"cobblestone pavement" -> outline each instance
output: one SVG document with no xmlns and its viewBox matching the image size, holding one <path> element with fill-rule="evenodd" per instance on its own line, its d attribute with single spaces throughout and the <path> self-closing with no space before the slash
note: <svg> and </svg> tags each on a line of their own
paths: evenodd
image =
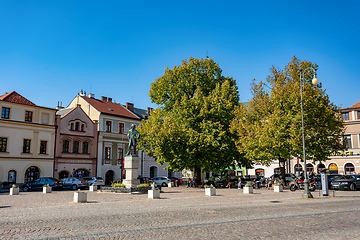
<svg viewBox="0 0 360 240">
<path fill-rule="evenodd" d="M 73 191 L 55 191 L 49 194 L 45 194 L 41 192 L 22 192 L 16 196 L 11 196 L 7 194 L 0 194 L 0 239 L 360 239 L 359 223 L 360 217 L 360 191 L 351 192 L 343 191 L 337 191 L 335 197 L 320 197 L 318 192 L 313 193 L 315 199 L 301 199 L 302 191 L 277 193 L 267 190 L 254 190 L 254 195 L 243 194 L 239 189 L 217 189 L 217 196 L 209 197 L 204 195 L 204 189 L 189 189 L 181 187 L 178 188 L 164 188 L 160 199 L 148 199 L 146 194 L 121 194 L 93 192 L 88 192 L 88 203 L 73 203 Z"/>
</svg>

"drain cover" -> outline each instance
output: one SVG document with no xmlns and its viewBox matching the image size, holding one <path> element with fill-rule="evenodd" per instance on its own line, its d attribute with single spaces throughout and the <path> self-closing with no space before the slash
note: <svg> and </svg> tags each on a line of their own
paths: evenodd
<svg viewBox="0 0 360 240">
<path fill-rule="evenodd" d="M 272 203 L 282 203 L 279 201 L 269 201 Z"/>
</svg>

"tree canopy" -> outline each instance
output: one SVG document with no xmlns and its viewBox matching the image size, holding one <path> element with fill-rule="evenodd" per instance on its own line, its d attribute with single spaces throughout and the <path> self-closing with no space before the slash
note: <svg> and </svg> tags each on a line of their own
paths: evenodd
<svg viewBox="0 0 360 240">
<path fill-rule="evenodd" d="M 236 119 L 232 121 L 232 130 L 237 133 L 238 137 L 236 144 L 239 152 L 245 154 L 252 162 L 268 165 L 274 160 L 279 160 L 281 176 L 284 176 L 285 172 L 284 164 L 285 160 L 295 157 L 303 158 L 301 116 L 300 83 L 300 69 L 304 74 L 304 88 L 303 92 L 305 141 L 306 151 L 306 159 L 314 162 L 327 160 L 331 152 L 346 149 L 341 140 L 344 132 L 344 126 L 339 113 L 339 109 L 330 101 L 328 96 L 320 83 L 315 87 L 311 83 L 314 73 L 318 67 L 317 65 L 306 61 L 301 61 L 294 56 L 290 63 L 282 70 L 271 67 L 271 74 L 267 77 L 266 82 L 260 81 L 257 85 L 254 80 L 251 87 L 253 96 L 247 107 L 239 106 L 235 112 Z"/>
<path fill-rule="evenodd" d="M 236 135 L 230 131 L 230 124 L 234 117 L 234 109 L 239 103 L 239 96 L 236 85 L 236 81 L 230 77 L 224 77 L 218 64 L 211 59 L 196 59 L 191 57 L 187 60 L 183 60 L 181 65 L 170 69 L 166 68 L 164 75 L 151 84 L 150 95 L 152 102 L 161 106 L 153 111 L 147 121 L 143 121 L 139 130 L 142 136 L 139 142 L 141 148 L 151 156 L 155 157 L 158 163 L 168 163 L 168 168 L 178 171 L 185 169 L 202 168 L 206 171 L 216 171 L 228 167 L 241 157 L 235 146 Z"/>
</svg>

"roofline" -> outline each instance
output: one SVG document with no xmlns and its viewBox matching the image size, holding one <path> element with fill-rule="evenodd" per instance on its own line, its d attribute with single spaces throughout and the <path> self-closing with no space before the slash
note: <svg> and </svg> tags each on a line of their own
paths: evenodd
<svg viewBox="0 0 360 240">
<path fill-rule="evenodd" d="M 101 114 L 106 115 L 118 117 L 124 118 L 128 119 L 137 120 L 141 122 L 141 118 L 133 118 L 120 115 L 116 114 L 112 114 L 103 112 L 100 112 Z M 136 116 L 135 113 L 134 115 Z"/>
<path fill-rule="evenodd" d="M 8 103 L 21 105 L 24 106 L 34 107 L 43 108 L 45 109 L 57 111 L 57 109 L 55 108 L 46 107 L 37 105 L 29 105 L 20 103 L 10 102 L 5 100 L 1 100 L 0 98 L 0 101 Z"/>
</svg>

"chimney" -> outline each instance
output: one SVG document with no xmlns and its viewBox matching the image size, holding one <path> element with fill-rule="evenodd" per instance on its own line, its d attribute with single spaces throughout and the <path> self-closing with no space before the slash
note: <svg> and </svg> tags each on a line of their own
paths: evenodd
<svg viewBox="0 0 360 240">
<path fill-rule="evenodd" d="M 150 115 L 150 114 L 153 109 L 154 108 L 147 107 L 147 114 Z"/>
<path fill-rule="evenodd" d="M 131 111 L 133 112 L 134 110 L 134 104 L 132 103 L 127 102 L 126 104 L 126 108 Z"/>
<path fill-rule="evenodd" d="M 58 100 L 58 104 L 56 108 L 58 110 L 65 108 L 62 106 L 62 102 L 59 102 Z"/>
<path fill-rule="evenodd" d="M 89 93 L 89 96 L 87 97 L 94 99 L 95 98 L 95 94 Z"/>
<path fill-rule="evenodd" d="M 86 96 L 86 92 L 84 91 L 82 90 L 84 89 L 81 89 L 80 96 Z"/>
<path fill-rule="evenodd" d="M 109 97 L 107 100 L 109 101 L 107 102 L 112 102 L 112 98 Z"/>
<path fill-rule="evenodd" d="M 103 96 L 101 96 L 101 100 L 106 102 L 107 101 L 107 97 Z"/>
</svg>

